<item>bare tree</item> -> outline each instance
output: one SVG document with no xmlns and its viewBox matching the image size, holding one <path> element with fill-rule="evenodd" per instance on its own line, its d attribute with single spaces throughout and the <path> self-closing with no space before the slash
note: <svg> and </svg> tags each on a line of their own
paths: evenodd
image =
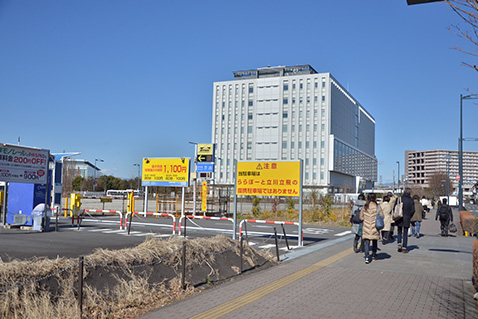
<svg viewBox="0 0 478 319">
<path fill-rule="evenodd" d="M 70 161 L 64 161 L 63 166 L 62 187 L 64 196 L 65 195 L 71 193 L 73 190 L 73 181 L 77 175 L 75 169 L 75 167 L 74 162 Z"/>
<path fill-rule="evenodd" d="M 446 0 L 447 3 L 458 16 L 466 23 L 467 27 L 461 27 L 459 24 L 453 25 L 448 29 L 461 38 L 471 43 L 476 49 L 472 51 L 463 49 L 459 47 L 455 47 L 454 49 L 469 55 L 476 57 L 478 57 L 478 0 Z M 478 71 L 478 66 L 475 64 L 471 65 L 467 63 L 463 62 L 461 63 L 465 66 L 470 67 Z"/>
<path fill-rule="evenodd" d="M 444 173 L 440 172 L 435 174 L 430 177 L 429 182 L 430 190 L 433 195 L 433 197 L 437 198 L 440 196 L 446 196 L 446 183 L 448 183 L 448 188 L 450 193 L 452 193 L 454 189 L 451 181 L 448 176 Z"/>
</svg>

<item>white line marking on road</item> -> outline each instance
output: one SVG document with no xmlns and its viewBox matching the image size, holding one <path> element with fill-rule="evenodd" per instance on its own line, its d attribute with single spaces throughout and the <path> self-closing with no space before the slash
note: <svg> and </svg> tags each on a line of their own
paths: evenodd
<svg viewBox="0 0 478 319">
<path fill-rule="evenodd" d="M 268 245 L 259 246 L 260 249 L 265 249 L 275 247 L 275 244 L 266 244 Z"/>
<path fill-rule="evenodd" d="M 335 236 L 339 236 L 339 237 L 347 235 L 353 233 L 350 231 L 347 231 L 333 235 Z"/>
<path fill-rule="evenodd" d="M 121 233 L 126 231 L 124 230 L 104 230 L 103 233 L 111 234 L 116 233 Z"/>
</svg>

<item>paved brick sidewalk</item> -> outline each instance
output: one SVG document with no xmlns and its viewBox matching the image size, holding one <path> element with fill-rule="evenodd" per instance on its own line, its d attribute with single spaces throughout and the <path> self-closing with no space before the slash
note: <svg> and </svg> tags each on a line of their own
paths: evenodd
<svg viewBox="0 0 478 319">
<path fill-rule="evenodd" d="M 434 222 L 434 214 L 430 214 L 423 224 L 423 236 L 419 239 L 409 237 L 409 254 L 397 253 L 396 244 L 379 245 L 378 260 L 366 265 L 361 254 L 351 253 L 351 238 L 321 245 L 306 248 L 310 252 L 300 257 L 285 261 L 281 265 L 242 277 L 172 305 L 154 311 L 142 317 L 143 319 L 164 318 L 264 318 L 442 318 L 478 318 L 471 285 L 472 269 L 472 244 L 473 238 L 460 236 L 446 238 L 439 236 L 439 222 Z M 331 261 L 321 265 L 326 259 Z M 212 309 L 212 313 L 204 313 Z M 458 221 L 457 214 L 454 221 Z"/>
</svg>

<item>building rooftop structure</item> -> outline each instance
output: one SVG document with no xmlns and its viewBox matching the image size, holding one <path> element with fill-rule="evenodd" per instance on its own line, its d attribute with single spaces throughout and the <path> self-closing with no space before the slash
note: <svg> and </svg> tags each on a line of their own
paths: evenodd
<svg viewBox="0 0 478 319">
<path fill-rule="evenodd" d="M 298 66 L 286 66 L 266 67 L 248 70 L 238 71 L 233 72 L 235 80 L 252 79 L 261 78 L 275 77 L 292 76 L 308 74 L 316 74 L 318 73 L 312 66 L 308 65 L 300 65 Z"/>
</svg>

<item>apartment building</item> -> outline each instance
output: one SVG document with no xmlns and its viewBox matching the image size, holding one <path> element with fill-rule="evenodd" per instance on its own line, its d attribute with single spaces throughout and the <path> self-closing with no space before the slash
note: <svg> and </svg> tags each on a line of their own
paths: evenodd
<svg viewBox="0 0 478 319">
<path fill-rule="evenodd" d="M 456 150 L 444 150 L 436 149 L 421 151 L 409 150 L 405 151 L 405 176 L 409 185 L 417 185 L 425 187 L 429 187 L 429 181 L 432 176 L 439 173 L 443 174 L 447 173 L 455 188 L 458 188 L 459 162 L 459 152 Z M 471 188 L 478 180 L 478 152 L 474 151 L 463 151 L 463 187 L 464 193 L 470 192 Z"/>
</svg>

